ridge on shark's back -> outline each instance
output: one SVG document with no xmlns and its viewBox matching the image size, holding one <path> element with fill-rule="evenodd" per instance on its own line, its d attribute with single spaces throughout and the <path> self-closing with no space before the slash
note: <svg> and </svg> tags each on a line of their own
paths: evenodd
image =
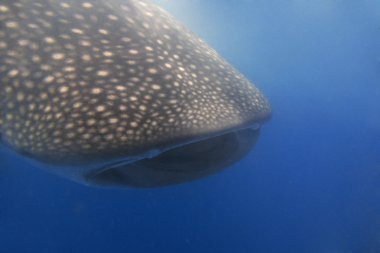
<svg viewBox="0 0 380 253">
<path fill-rule="evenodd" d="M 205 43 L 156 5 L 148 1 L 134 0 L 118 1 L 84 0 L 14 0 L 0 2 L 0 130 L 2 141 L 9 149 L 63 175 L 86 183 L 104 185 L 128 185 L 142 187 L 150 187 L 184 182 L 208 175 L 227 167 L 245 155 L 255 143 L 260 125 L 270 117 L 271 109 L 265 97 L 241 74 L 231 66 Z"/>
</svg>

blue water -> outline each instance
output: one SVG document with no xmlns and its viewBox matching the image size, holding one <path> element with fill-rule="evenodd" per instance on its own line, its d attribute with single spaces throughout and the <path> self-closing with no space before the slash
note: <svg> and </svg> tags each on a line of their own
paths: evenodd
<svg viewBox="0 0 380 253">
<path fill-rule="evenodd" d="M 380 253 L 380 2 L 373 0 L 350 1 L 340 0 L 289 0 L 283 1 L 243 0 L 237 1 L 217 0 L 161 0 L 160 3 L 202 37 L 259 87 L 270 100 L 274 112 L 272 120 L 263 127 L 259 141 L 254 151 L 246 158 L 225 172 L 194 182 L 172 187 L 144 190 L 128 189 L 107 189 L 86 187 L 47 173 L 5 154 L 0 154 L 0 253 L 29 252 L 100 252 L 121 252 L 142 253 L 149 252 L 288 253 Z"/>
</svg>

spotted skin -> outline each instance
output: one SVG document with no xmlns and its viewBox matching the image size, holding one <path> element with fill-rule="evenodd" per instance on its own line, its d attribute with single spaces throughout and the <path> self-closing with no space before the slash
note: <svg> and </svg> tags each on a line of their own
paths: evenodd
<svg viewBox="0 0 380 253">
<path fill-rule="evenodd" d="M 243 75 L 239 73 L 206 44 L 159 7 L 148 1 L 138 0 L 63 0 L 2 0 L 0 4 L 0 131 L 2 140 L 8 147 L 31 158 L 57 166 L 76 166 L 103 163 L 131 158 L 143 157 L 184 144 L 263 122 L 270 116 L 270 107 L 266 99 Z"/>
</svg>

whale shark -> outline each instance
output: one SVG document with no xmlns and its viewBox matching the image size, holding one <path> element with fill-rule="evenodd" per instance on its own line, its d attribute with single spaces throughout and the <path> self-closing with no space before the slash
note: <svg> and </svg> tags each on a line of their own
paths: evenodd
<svg viewBox="0 0 380 253">
<path fill-rule="evenodd" d="M 145 0 L 5 0 L 0 2 L 0 131 L 1 145 L 9 151 L 39 167 L 87 185 L 108 186 L 156 187 L 181 183 L 208 176 L 229 167 L 247 154 L 255 144 L 261 127 L 271 116 L 271 109 L 267 98 L 246 78 L 201 39 L 160 7 L 152 2 Z"/>
</svg>

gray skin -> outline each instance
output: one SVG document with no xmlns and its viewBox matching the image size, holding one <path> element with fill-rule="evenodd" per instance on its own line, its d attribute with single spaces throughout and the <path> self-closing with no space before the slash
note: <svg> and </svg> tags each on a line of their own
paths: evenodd
<svg viewBox="0 0 380 253">
<path fill-rule="evenodd" d="M 240 73 L 233 68 L 211 48 L 159 7 L 144 0 L 5 0 L 0 2 L 0 131 L 2 144 L 10 150 L 48 169 L 81 182 L 98 185 L 127 185 L 139 187 L 152 187 L 180 183 L 209 175 L 229 166 L 243 157 L 256 143 L 259 126 L 270 117 L 271 110 L 266 98 Z"/>
</svg>

